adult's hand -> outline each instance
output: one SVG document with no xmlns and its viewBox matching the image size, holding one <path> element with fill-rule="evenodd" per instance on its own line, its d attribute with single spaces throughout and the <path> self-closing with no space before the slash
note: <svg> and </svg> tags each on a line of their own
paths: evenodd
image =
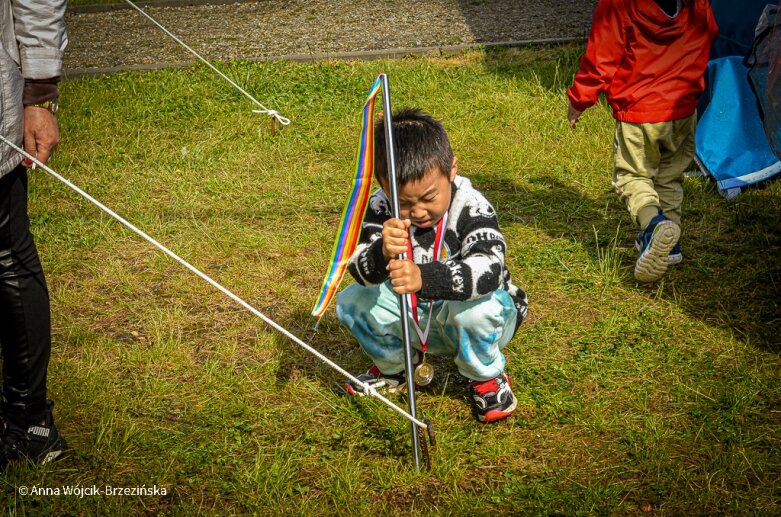
<svg viewBox="0 0 781 517">
<path fill-rule="evenodd" d="M 58 143 L 60 139 L 59 131 L 56 116 L 47 109 L 36 106 L 25 106 L 24 111 L 24 150 L 43 163 L 46 163 L 55 147 Z"/>
</svg>

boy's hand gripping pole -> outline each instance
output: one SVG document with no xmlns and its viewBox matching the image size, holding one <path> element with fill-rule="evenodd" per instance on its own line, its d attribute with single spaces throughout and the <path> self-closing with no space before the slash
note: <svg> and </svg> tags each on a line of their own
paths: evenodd
<svg viewBox="0 0 781 517">
<path fill-rule="evenodd" d="M 392 115 L 389 86 L 387 74 L 382 74 L 382 97 L 384 109 L 384 124 L 388 169 L 388 181 L 390 188 L 392 213 L 394 217 L 400 218 L 399 200 L 392 129 Z M 412 349 L 411 349 L 409 328 L 407 316 L 408 312 L 407 296 L 398 295 L 401 311 L 401 324 L 404 349 L 406 375 L 408 391 L 409 413 L 416 419 L 415 386 L 413 376 Z M 420 442 L 416 424 L 411 424 L 414 463 L 417 470 L 420 470 Z M 399 259 L 405 259 L 405 253 L 399 254 Z"/>
</svg>

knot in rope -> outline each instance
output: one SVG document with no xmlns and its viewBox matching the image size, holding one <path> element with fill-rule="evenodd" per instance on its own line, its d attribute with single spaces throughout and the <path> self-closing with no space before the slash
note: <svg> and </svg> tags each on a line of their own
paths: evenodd
<svg viewBox="0 0 781 517">
<path fill-rule="evenodd" d="M 379 394 L 376 390 L 376 388 L 366 383 L 361 383 L 365 393 L 370 396 L 375 398 L 379 398 Z"/>
<path fill-rule="evenodd" d="M 280 115 L 274 110 L 268 109 L 240 86 L 180 39 L 147 13 L 130 0 L 124 1 L 145 17 L 192 54 L 230 84 L 260 108 L 260 110 L 253 110 L 253 112 L 270 114 L 282 126 L 286 126 L 290 124 L 290 120 Z"/>
<path fill-rule="evenodd" d="M 275 118 L 280 125 L 285 126 L 289 125 L 291 121 L 287 118 L 279 114 L 276 110 L 263 108 L 265 109 L 261 109 L 253 110 L 252 109 L 253 113 L 266 114 Z"/>
</svg>

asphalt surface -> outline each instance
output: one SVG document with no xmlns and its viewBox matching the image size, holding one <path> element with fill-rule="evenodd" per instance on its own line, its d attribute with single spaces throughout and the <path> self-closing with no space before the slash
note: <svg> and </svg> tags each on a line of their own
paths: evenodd
<svg viewBox="0 0 781 517">
<path fill-rule="evenodd" d="M 237 59 L 259 60 L 278 59 L 308 60 L 317 59 L 359 59 L 437 51 L 454 51 L 475 46 L 584 39 L 588 32 L 596 0 L 448 0 L 361 2 L 350 0 L 268 0 L 232 2 L 221 0 L 164 0 L 136 4 L 147 14 L 193 50 L 209 61 Z M 65 15 L 70 37 L 64 63 L 66 78 L 89 73 L 103 73 L 119 70 L 182 66 L 196 62 L 197 58 L 126 1 L 118 4 L 70 7 Z"/>
</svg>

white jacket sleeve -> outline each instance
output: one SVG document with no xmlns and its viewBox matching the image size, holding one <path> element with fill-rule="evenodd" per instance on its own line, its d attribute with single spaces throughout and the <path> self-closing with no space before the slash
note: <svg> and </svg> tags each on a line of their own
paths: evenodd
<svg viewBox="0 0 781 517">
<path fill-rule="evenodd" d="M 18 44 L 21 69 L 24 79 L 50 79 L 61 75 L 63 53 L 68 41 L 64 18 L 67 0 L 12 0 L 12 6 L 15 33 Z"/>
</svg>

